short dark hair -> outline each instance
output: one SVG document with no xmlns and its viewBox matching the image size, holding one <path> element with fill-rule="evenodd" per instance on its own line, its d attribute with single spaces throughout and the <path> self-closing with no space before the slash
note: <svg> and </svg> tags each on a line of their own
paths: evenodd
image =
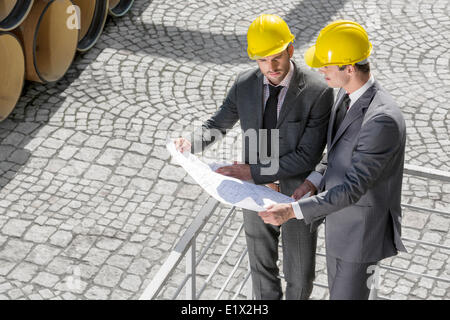
<svg viewBox="0 0 450 320">
<path fill-rule="evenodd" d="M 370 71 L 370 64 L 369 62 L 365 64 L 354 64 L 355 68 L 360 72 L 365 73 L 369 73 Z M 338 66 L 339 70 L 341 71 L 345 70 L 348 65 L 344 65 L 342 66 Z"/>
<path fill-rule="evenodd" d="M 368 62 L 365 64 L 355 64 L 355 66 L 357 69 L 359 71 L 363 73 L 369 73 L 370 71 L 370 63 Z"/>
</svg>

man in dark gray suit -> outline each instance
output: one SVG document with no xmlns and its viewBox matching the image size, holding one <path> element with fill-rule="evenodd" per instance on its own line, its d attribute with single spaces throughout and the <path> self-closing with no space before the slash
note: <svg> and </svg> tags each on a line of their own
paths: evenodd
<svg viewBox="0 0 450 320">
<path fill-rule="evenodd" d="M 324 191 L 315 196 L 306 198 L 292 204 L 269 206 L 267 211 L 259 213 L 266 223 L 278 225 L 294 220 L 304 221 L 308 224 L 325 220 L 325 228 L 327 265 L 330 299 L 367 299 L 370 291 L 370 277 L 375 265 L 384 258 L 396 255 L 398 251 L 406 251 L 401 240 L 401 209 L 400 204 L 406 134 L 404 119 L 398 107 L 391 97 L 370 74 L 370 68 L 367 58 L 371 52 L 372 46 L 364 29 L 356 22 L 340 20 L 330 24 L 321 31 L 315 45 L 306 52 L 305 59 L 308 65 L 319 68 L 329 86 L 341 88 L 332 109 L 327 136 L 327 155 L 312 174 L 321 177 L 318 189 Z M 293 194 L 297 200 L 309 191 L 314 194 L 316 190 L 310 183 L 301 185 Z"/>
<path fill-rule="evenodd" d="M 257 184 L 266 184 L 278 181 L 281 193 L 291 196 L 296 187 L 304 180 L 320 161 L 326 141 L 327 126 L 333 99 L 333 92 L 317 74 L 301 71 L 291 59 L 294 49 L 292 43 L 294 38 L 287 25 L 280 17 L 273 15 L 262 15 L 251 24 L 247 36 L 249 57 L 257 61 L 259 68 L 241 73 L 230 90 L 224 102 L 217 112 L 203 124 L 203 134 L 193 140 L 192 146 L 186 139 L 180 138 L 175 141 L 178 150 L 198 152 L 222 136 L 239 121 L 244 134 L 243 143 L 243 158 L 245 163 L 220 168 L 216 172 L 244 180 L 252 180 Z M 244 210 L 244 225 L 251 269 L 253 287 L 256 299 L 281 299 L 282 293 L 277 264 L 280 227 L 265 225 L 256 212 Z M 317 234 L 315 229 L 311 230 L 303 221 L 291 221 L 282 226 L 283 267 L 286 283 L 286 299 L 307 299 L 311 294 L 315 272 L 315 257 Z M 250 143 L 246 143 L 246 138 L 255 136 L 251 133 L 257 133 L 256 139 L 250 139 Z"/>
</svg>

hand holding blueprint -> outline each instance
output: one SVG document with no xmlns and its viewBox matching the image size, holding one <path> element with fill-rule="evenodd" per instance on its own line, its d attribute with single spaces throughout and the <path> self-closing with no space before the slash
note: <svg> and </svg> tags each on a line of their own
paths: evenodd
<svg viewBox="0 0 450 320">
<path fill-rule="evenodd" d="M 223 203 L 254 211 L 265 211 L 265 206 L 277 203 L 287 203 L 294 202 L 294 199 L 273 190 L 267 187 L 240 180 L 235 178 L 225 176 L 218 173 L 214 172 L 218 167 L 217 163 L 213 163 L 209 165 L 201 161 L 195 156 L 189 152 L 181 153 L 176 150 L 174 143 L 171 140 L 166 146 L 175 161 L 186 170 L 186 171 L 206 192 L 219 201 Z M 223 162 L 222 165 L 228 165 Z"/>
</svg>

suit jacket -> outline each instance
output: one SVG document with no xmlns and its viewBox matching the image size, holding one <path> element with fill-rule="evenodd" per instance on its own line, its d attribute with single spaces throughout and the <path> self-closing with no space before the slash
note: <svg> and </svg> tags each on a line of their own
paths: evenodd
<svg viewBox="0 0 450 320">
<path fill-rule="evenodd" d="M 308 175 L 320 161 L 326 142 L 327 129 L 330 112 L 334 99 L 333 89 L 329 89 L 317 73 L 300 71 L 294 64 L 294 73 L 283 103 L 281 109 L 276 127 L 279 131 L 279 157 L 265 164 L 266 159 L 261 156 L 266 147 L 264 139 L 262 143 L 258 134 L 256 143 L 245 143 L 246 139 L 242 138 L 243 160 L 250 165 L 252 177 L 256 184 L 264 184 L 279 180 L 282 193 L 290 196 L 296 188 Z M 203 134 L 197 132 L 192 141 L 192 152 L 198 152 L 217 139 L 217 135 L 207 134 L 213 129 L 223 135 L 240 119 L 240 125 L 244 135 L 250 130 L 256 132 L 262 128 L 264 108 L 263 101 L 263 75 L 258 68 L 241 73 L 237 78 L 222 105 L 214 115 L 202 125 Z M 273 161 L 278 161 L 278 170 L 272 174 L 263 171 L 273 164 Z"/>
<path fill-rule="evenodd" d="M 374 262 L 396 254 L 398 250 L 406 251 L 401 240 L 401 209 L 400 205 L 406 135 L 405 122 L 400 110 L 389 94 L 376 81 L 351 107 L 332 140 L 331 136 L 337 108 L 345 92 L 341 89 L 332 110 L 327 137 L 327 157 L 315 168 L 323 174 L 322 186 L 325 191 L 316 196 L 298 201 L 306 223 L 316 222 L 326 218 L 325 230 L 327 254 L 349 262 Z"/>
</svg>

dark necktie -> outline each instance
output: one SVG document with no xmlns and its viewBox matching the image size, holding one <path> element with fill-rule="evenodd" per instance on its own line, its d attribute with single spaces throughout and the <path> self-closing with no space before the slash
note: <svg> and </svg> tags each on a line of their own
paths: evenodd
<svg viewBox="0 0 450 320">
<path fill-rule="evenodd" d="M 335 135 L 341 124 L 343 120 L 344 119 L 350 104 L 350 99 L 348 94 L 345 94 L 341 102 L 338 107 L 337 107 L 335 120 L 333 128 L 332 139 L 334 139 Z"/>
<path fill-rule="evenodd" d="M 271 154 L 271 130 L 276 128 L 277 120 L 277 113 L 278 97 L 280 90 L 284 87 L 280 86 L 274 87 L 276 86 L 269 85 L 270 94 L 265 107 L 263 119 L 263 129 L 267 129 L 267 155 L 270 156 Z"/>
</svg>

